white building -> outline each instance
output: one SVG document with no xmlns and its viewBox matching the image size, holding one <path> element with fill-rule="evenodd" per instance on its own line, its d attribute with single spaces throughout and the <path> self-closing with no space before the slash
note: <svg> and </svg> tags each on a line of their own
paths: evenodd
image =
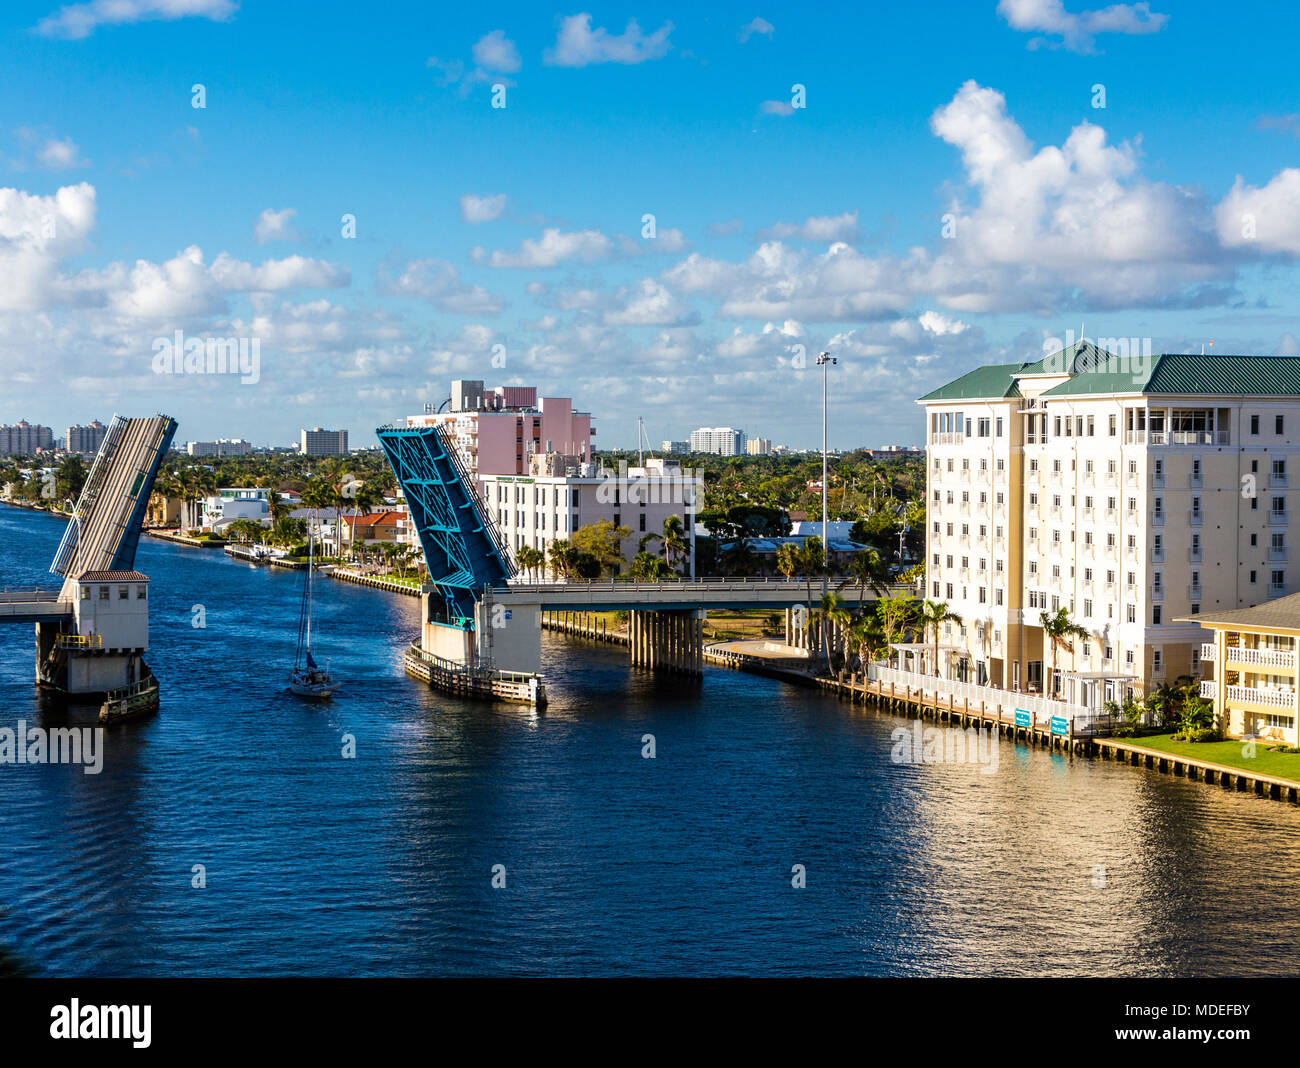
<svg viewBox="0 0 1300 1068">
<path fill-rule="evenodd" d="M 622 543 L 623 558 L 630 564 L 647 534 L 662 534 L 665 521 L 673 514 L 682 517 L 684 534 L 691 546 L 690 560 L 693 574 L 695 513 L 703 495 L 703 478 L 671 461 L 647 458 L 643 467 L 564 477 L 493 475 L 482 478 L 484 505 L 495 520 L 501 540 L 512 553 L 526 545 L 545 552 L 553 540 L 570 539 L 578 528 L 607 520 L 632 532 Z M 651 539 L 645 550 L 658 554 L 662 545 Z"/>
<path fill-rule="evenodd" d="M 313 456 L 342 455 L 348 453 L 348 430 L 327 430 L 320 427 L 309 429 L 301 429 L 300 434 L 299 452 L 302 456 Z"/>
<path fill-rule="evenodd" d="M 772 444 L 770 439 L 762 438 L 751 438 L 746 441 L 745 446 L 745 451 L 746 455 L 757 456 L 762 456 L 769 455 L 772 450 Z"/>
<path fill-rule="evenodd" d="M 193 457 L 246 455 L 252 451 L 252 444 L 242 439 L 218 439 L 214 441 L 191 441 L 186 444 L 186 454 Z"/>
<path fill-rule="evenodd" d="M 726 427 L 701 427 L 690 434 L 690 451 L 694 452 L 728 456 L 744 455 L 746 448 L 746 436 L 743 430 Z"/>
<path fill-rule="evenodd" d="M 1076 699 L 1118 697 L 1130 686 L 1137 692 L 1200 670 L 1201 628 L 1178 618 L 1250 607 L 1297 588 L 1295 569 L 1289 569 L 1290 469 L 1300 461 L 1300 357 L 1145 355 L 1123 350 L 1117 357 L 1082 343 L 1039 362 L 981 367 L 923 397 L 928 429 L 926 597 L 947 602 L 965 623 L 949 627 L 942 641 L 959 646 L 954 673 L 1012 689 L 1044 687 L 1045 666 L 1074 675 Z M 1089 634 L 1062 649 L 1046 642 L 1040 614 L 1065 609 Z"/>
</svg>

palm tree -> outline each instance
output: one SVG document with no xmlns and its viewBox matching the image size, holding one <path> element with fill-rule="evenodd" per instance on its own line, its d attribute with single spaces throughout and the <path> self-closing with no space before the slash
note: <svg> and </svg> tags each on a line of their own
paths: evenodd
<svg viewBox="0 0 1300 1068">
<path fill-rule="evenodd" d="M 798 551 L 799 566 L 805 577 L 807 585 L 807 618 L 811 621 L 813 615 L 812 602 L 812 581 L 814 574 L 822 574 L 826 569 L 826 560 L 821 537 L 811 536 L 805 540 L 803 545 Z M 829 665 L 829 651 L 827 643 L 826 628 L 822 626 L 822 646 L 823 662 Z"/>
<path fill-rule="evenodd" d="M 852 613 L 836 592 L 828 592 L 823 594 L 817 610 L 827 663 L 829 668 L 829 656 L 828 649 L 830 625 L 834 624 L 842 628 L 846 662 L 848 653 L 847 629 L 853 618 Z"/>
<path fill-rule="evenodd" d="M 690 544 L 682 517 L 673 513 L 663 523 L 662 548 L 666 559 L 670 567 L 676 569 L 678 561 L 689 559 L 690 553 Z"/>
<path fill-rule="evenodd" d="M 552 569 L 561 577 L 567 580 L 577 564 L 578 552 L 567 539 L 557 539 L 550 543 L 547 551 Z"/>
<path fill-rule="evenodd" d="M 1056 662 L 1056 652 L 1058 648 L 1073 648 L 1069 638 L 1086 639 L 1090 633 L 1083 627 L 1071 619 L 1066 608 L 1060 608 L 1054 613 L 1044 610 L 1039 614 L 1045 642 L 1051 649 L 1052 669 L 1048 673 L 1044 686 L 1044 695 L 1054 696 L 1056 688 L 1054 681 Z"/>
<path fill-rule="evenodd" d="M 850 586 L 856 586 L 859 591 L 859 610 L 864 608 L 866 590 L 869 588 L 878 596 L 885 592 L 887 579 L 887 570 L 878 551 L 873 548 L 867 547 L 854 555 L 847 568 L 848 577 L 840 583 L 837 589 L 843 589 Z"/>
<path fill-rule="evenodd" d="M 545 564 L 545 557 L 544 552 L 532 546 L 524 545 L 515 552 L 515 561 L 520 570 L 530 573 L 531 577 L 535 579 L 535 570 Z"/>
<path fill-rule="evenodd" d="M 885 629 L 878 615 L 869 614 L 858 618 L 853 624 L 848 633 L 848 637 L 858 651 L 858 658 L 865 672 L 867 663 L 879 659 L 882 652 L 888 649 L 889 643 L 885 633 Z"/>
<path fill-rule="evenodd" d="M 963 622 L 961 616 L 951 611 L 947 603 L 925 600 L 920 608 L 919 619 L 923 634 L 927 630 L 933 630 L 933 665 L 936 676 L 940 675 L 938 656 L 938 651 L 940 627 L 945 624 L 954 624 L 961 626 Z"/>
</svg>

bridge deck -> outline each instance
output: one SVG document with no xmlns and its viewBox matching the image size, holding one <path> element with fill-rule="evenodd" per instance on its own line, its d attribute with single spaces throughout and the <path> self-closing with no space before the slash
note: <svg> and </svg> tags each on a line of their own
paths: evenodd
<svg viewBox="0 0 1300 1068">
<path fill-rule="evenodd" d="M 0 624 L 12 623 L 56 622 L 71 619 L 73 615 L 73 605 L 69 602 L 58 601 L 59 589 L 49 589 L 29 588 L 21 590 L 0 590 Z"/>
<path fill-rule="evenodd" d="M 759 579 L 704 579 L 692 581 L 627 582 L 605 581 L 554 583 L 515 583 L 491 591 L 494 604 L 539 604 L 546 611 L 607 611 L 620 610 L 665 611 L 699 609 L 783 609 L 808 602 L 809 594 L 807 580 Z M 813 578 L 812 597 L 814 605 L 821 599 L 821 579 Z M 908 586 L 891 588 L 889 594 L 913 594 L 914 588 Z M 851 603 L 857 602 L 856 591 L 844 590 L 841 595 Z M 875 596 L 868 591 L 867 600 L 874 600 Z M 836 584 L 833 579 L 829 588 L 834 589 Z"/>
</svg>

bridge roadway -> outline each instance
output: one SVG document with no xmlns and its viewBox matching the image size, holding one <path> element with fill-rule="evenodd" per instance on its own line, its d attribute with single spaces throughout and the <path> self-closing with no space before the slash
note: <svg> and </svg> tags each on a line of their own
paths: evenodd
<svg viewBox="0 0 1300 1068">
<path fill-rule="evenodd" d="M 10 623 L 58 622 L 72 619 L 74 606 L 70 601 L 59 601 L 60 589 L 43 589 L 34 587 L 23 589 L 0 589 L 0 624 Z"/>
<path fill-rule="evenodd" d="M 552 583 L 513 583 L 490 590 L 491 603 L 508 607 L 514 604 L 539 604 L 543 611 L 683 611 L 693 609 L 737 610 L 742 609 L 782 609 L 808 603 L 809 592 L 807 579 L 741 578 L 706 578 L 694 580 L 628 582 L 605 580 Z M 889 587 L 887 595 L 916 595 L 913 585 Z M 821 578 L 812 579 L 812 599 L 815 605 L 821 597 Z M 856 601 L 857 591 L 846 589 L 841 594 L 851 603 Z M 876 595 L 868 590 L 866 599 L 875 601 Z M 838 584 L 832 578 L 830 589 Z"/>
</svg>

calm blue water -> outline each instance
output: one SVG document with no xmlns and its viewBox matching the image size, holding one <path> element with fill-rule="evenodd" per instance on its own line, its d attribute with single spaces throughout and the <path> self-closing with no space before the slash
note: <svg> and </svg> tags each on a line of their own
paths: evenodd
<svg viewBox="0 0 1300 1068">
<path fill-rule="evenodd" d="M 152 577 L 152 665 L 165 683 L 160 715 L 110 730 L 104 772 L 92 777 L 73 767 L 0 765 L 0 947 L 27 970 L 47 975 L 843 974 L 1161 975 L 1290 973 L 1300 932 L 1300 809 L 1125 767 L 1000 745 L 997 775 L 968 766 L 892 764 L 890 731 L 903 721 L 741 673 L 709 669 L 701 685 L 631 672 L 623 650 L 543 636 L 551 705 L 544 713 L 446 699 L 402 675 L 399 652 L 417 629 L 417 601 L 322 580 L 317 598 L 319 647 L 349 684 L 333 705 L 315 708 L 281 692 L 292 657 L 299 575 L 240 565 L 219 553 L 144 540 L 136 564 Z M 0 628 L 0 727 L 22 718 L 51 726 L 85 714 L 44 704 L 34 691 L 31 627 Z M 64 525 L 52 518 L 0 506 L 0 586 L 41 582 Z M 658 759 L 640 757 L 642 734 L 656 736 Z M 807 889 L 791 888 L 791 865 L 806 865 Z M 344 732 L 356 736 L 357 759 L 340 758 Z M 207 889 L 191 889 L 192 865 L 206 866 Z M 506 889 L 490 888 L 491 868 L 506 866 Z M 207 629 L 191 627 L 193 605 L 206 606 Z"/>
</svg>

